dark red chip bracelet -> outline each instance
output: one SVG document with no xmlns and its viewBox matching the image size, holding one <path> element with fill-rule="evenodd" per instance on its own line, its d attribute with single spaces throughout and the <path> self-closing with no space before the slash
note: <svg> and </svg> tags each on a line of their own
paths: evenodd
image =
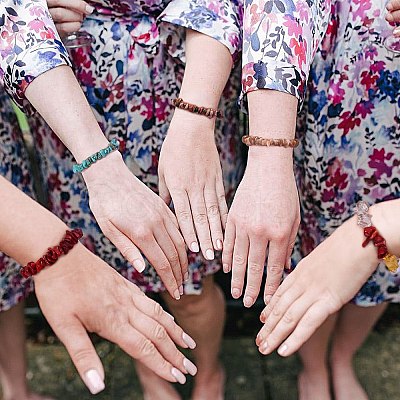
<svg viewBox="0 0 400 400">
<path fill-rule="evenodd" d="M 65 255 L 77 244 L 80 238 L 84 235 L 81 229 L 74 229 L 72 230 L 67 230 L 65 235 L 58 245 L 50 248 L 49 247 L 47 251 L 40 259 L 35 262 L 30 262 L 25 266 L 20 269 L 20 274 L 25 278 L 38 274 L 41 270 L 48 266 L 54 265 L 57 261 L 60 256 Z"/>
</svg>

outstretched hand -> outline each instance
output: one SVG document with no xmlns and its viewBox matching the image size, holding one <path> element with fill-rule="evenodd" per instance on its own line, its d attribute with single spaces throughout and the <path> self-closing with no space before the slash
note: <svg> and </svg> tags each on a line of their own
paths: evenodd
<svg viewBox="0 0 400 400">
<path fill-rule="evenodd" d="M 161 377 L 171 382 L 186 383 L 185 373 L 196 374 L 196 367 L 177 349 L 176 345 L 186 348 L 195 348 L 195 342 L 176 325 L 172 317 L 157 303 L 145 296 L 138 287 L 128 281 L 101 260 L 79 244 L 66 255 L 60 258 L 55 266 L 45 269 L 35 276 L 36 293 L 41 309 L 54 331 L 66 347 L 82 379 L 93 395 L 104 389 L 104 368 L 91 342 L 87 332 L 92 332 L 119 345 L 124 351 L 134 358 L 139 360 Z"/>
</svg>

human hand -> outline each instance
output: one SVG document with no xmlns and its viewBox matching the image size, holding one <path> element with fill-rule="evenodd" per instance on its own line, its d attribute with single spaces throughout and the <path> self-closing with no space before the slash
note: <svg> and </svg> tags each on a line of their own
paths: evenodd
<svg viewBox="0 0 400 400">
<path fill-rule="evenodd" d="M 80 0 L 47 0 L 49 11 L 55 23 L 55 25 L 59 33 L 62 37 L 79 30 L 86 15 L 90 15 L 94 10 L 94 8 L 84 1 Z"/>
<path fill-rule="evenodd" d="M 223 236 L 228 211 L 226 202 L 220 161 L 214 138 L 214 121 L 177 109 L 175 113 L 162 147 L 159 162 L 159 188 L 160 196 L 168 205 L 172 199 L 176 216 L 187 245 L 194 253 L 199 251 L 199 242 L 204 257 L 208 260 L 214 260 L 214 250 L 222 250 Z"/>
<path fill-rule="evenodd" d="M 386 8 L 388 12 L 385 18 L 388 22 L 392 23 L 396 23 L 400 22 L 400 0 L 391 0 L 387 3 Z M 393 34 L 396 36 L 400 36 L 400 27 L 395 27 Z"/>
<path fill-rule="evenodd" d="M 184 348 L 195 348 L 195 343 L 174 321 L 172 317 L 164 311 L 160 305 L 147 297 L 133 284 L 128 281 L 79 243 L 66 255 L 60 258 L 55 266 L 43 270 L 34 277 L 36 293 L 42 311 L 56 334 L 64 344 L 82 379 L 93 395 L 104 389 L 104 368 L 86 332 L 93 332 L 115 343 L 131 356 L 139 360 L 161 377 L 171 382 L 185 383 L 185 373 L 196 374 L 196 367 L 175 347 L 178 345 Z"/>
<path fill-rule="evenodd" d="M 269 354 L 273 351 L 284 341 L 277 352 L 283 356 L 289 356 L 299 349 L 325 320 L 330 315 L 337 311 L 353 297 L 375 269 L 379 262 L 377 258 L 376 249 L 372 244 L 364 248 L 360 245 L 364 241 L 363 230 L 357 225 L 354 217 L 335 231 L 330 237 L 320 244 L 317 248 L 301 261 L 283 282 L 262 313 L 260 318 L 264 325 L 257 336 L 256 342 L 262 354 Z M 370 208 L 370 212 L 376 225 L 385 238 L 396 237 L 396 231 L 387 230 L 391 216 L 385 218 L 380 210 L 375 206 Z"/>
<path fill-rule="evenodd" d="M 88 189 L 90 207 L 102 231 L 120 251 L 125 258 L 141 273 L 145 267 L 143 258 L 139 250 L 140 249 L 158 273 L 166 288 L 173 298 L 178 299 L 183 292 L 183 280 L 188 278 L 188 260 L 184 241 L 178 229 L 178 224 L 172 212 L 159 196 L 147 187 L 132 174 L 123 162 L 119 153 L 115 152 L 91 167 L 83 173 Z"/>
<path fill-rule="evenodd" d="M 278 287 L 281 280 L 284 267 L 290 265 L 290 259 L 298 228 L 300 217 L 298 195 L 293 170 L 292 158 L 282 153 L 289 149 L 271 148 L 267 149 L 257 148 L 250 148 L 248 163 L 245 174 L 238 188 L 228 215 L 222 258 L 224 272 L 229 272 L 232 268 L 232 278 L 231 289 L 233 298 L 239 298 L 242 294 L 245 276 L 247 270 L 247 283 L 244 295 L 244 304 L 247 308 L 254 304 L 259 292 L 263 275 L 266 253 L 268 248 L 267 276 L 264 294 L 266 304 Z M 266 162 L 264 150 L 270 151 L 269 157 Z"/>
</svg>

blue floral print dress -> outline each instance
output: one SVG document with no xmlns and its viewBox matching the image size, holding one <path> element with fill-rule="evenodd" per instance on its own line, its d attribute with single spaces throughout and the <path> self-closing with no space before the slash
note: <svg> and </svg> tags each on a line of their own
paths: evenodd
<svg viewBox="0 0 400 400">
<path fill-rule="evenodd" d="M 121 152 L 126 163 L 133 173 L 153 190 L 157 191 L 157 177 L 158 157 L 172 114 L 171 100 L 178 96 L 183 75 L 185 59 L 185 28 L 193 29 L 216 39 L 226 46 L 231 53 L 233 63 L 237 60 L 241 42 L 239 2 L 223 0 L 174 0 L 170 1 L 132 0 L 128 1 L 91 1 L 96 11 L 84 21 L 82 29 L 88 32 L 95 38 L 90 48 L 81 48 L 71 52 L 73 68 L 101 127 L 108 139 L 117 138 L 124 143 Z M 85 245 L 146 291 L 156 292 L 165 290 L 154 269 L 148 266 L 143 274 L 138 274 L 102 234 L 89 208 L 87 192 L 82 177 L 72 174 L 73 157 L 38 115 L 33 115 L 30 121 L 43 178 L 48 190 L 50 209 L 72 227 L 81 227 L 85 232 Z M 2 68 L 8 91 L 20 105 L 25 105 L 24 90 L 31 80 L 46 69 L 69 62 L 64 48 L 52 28 L 53 23 L 41 24 L 40 20 L 48 15 L 43 1 L 32 1 L 21 6 L 19 1 L 15 0 L 14 10 L 5 17 L 15 21 L 30 20 L 29 25 L 32 29 L 37 28 L 37 35 L 48 43 L 48 52 L 41 46 L 23 47 L 23 40 L 19 45 L 27 55 L 22 57 L 16 51 L 11 40 L 6 49 L 11 55 L 2 62 Z M 237 100 L 240 90 L 240 74 L 233 73 L 225 89 L 220 106 L 226 118 L 216 123 L 216 141 L 220 154 L 228 200 L 232 195 L 241 177 L 243 167 L 240 126 Z M 185 287 L 185 294 L 200 293 L 202 277 L 213 273 L 220 268 L 220 261 L 207 262 L 199 255 L 189 254 L 190 278 Z M 12 25 L 5 34 L 15 38 Z"/>
<path fill-rule="evenodd" d="M 348 218 L 352 215 L 355 203 L 362 199 L 370 204 L 400 197 L 400 112 L 400 57 L 385 49 L 383 41 L 393 30 L 385 20 L 385 0 L 335 0 L 329 1 L 255 0 L 246 2 L 244 20 L 243 81 L 243 97 L 249 91 L 264 88 L 277 90 L 296 95 L 304 105 L 299 120 L 298 136 L 302 143 L 296 152 L 296 171 L 298 179 L 302 218 L 297 246 L 294 255 L 294 264 L 306 255 Z M 362 306 L 372 306 L 385 301 L 400 302 L 400 276 L 387 271 L 384 265 L 380 264 L 377 270 L 356 296 L 354 302 Z"/>
</svg>

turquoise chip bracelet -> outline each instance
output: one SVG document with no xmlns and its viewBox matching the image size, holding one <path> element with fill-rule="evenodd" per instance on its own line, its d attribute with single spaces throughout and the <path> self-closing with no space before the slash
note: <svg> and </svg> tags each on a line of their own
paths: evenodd
<svg viewBox="0 0 400 400">
<path fill-rule="evenodd" d="M 93 164 L 105 157 L 109 154 L 116 150 L 120 149 L 119 148 L 120 143 L 119 143 L 118 139 L 115 138 L 110 141 L 108 146 L 106 148 L 102 149 L 99 151 L 90 156 L 82 162 L 83 163 L 73 165 L 73 172 L 76 173 L 80 173 L 91 166 Z"/>
</svg>

